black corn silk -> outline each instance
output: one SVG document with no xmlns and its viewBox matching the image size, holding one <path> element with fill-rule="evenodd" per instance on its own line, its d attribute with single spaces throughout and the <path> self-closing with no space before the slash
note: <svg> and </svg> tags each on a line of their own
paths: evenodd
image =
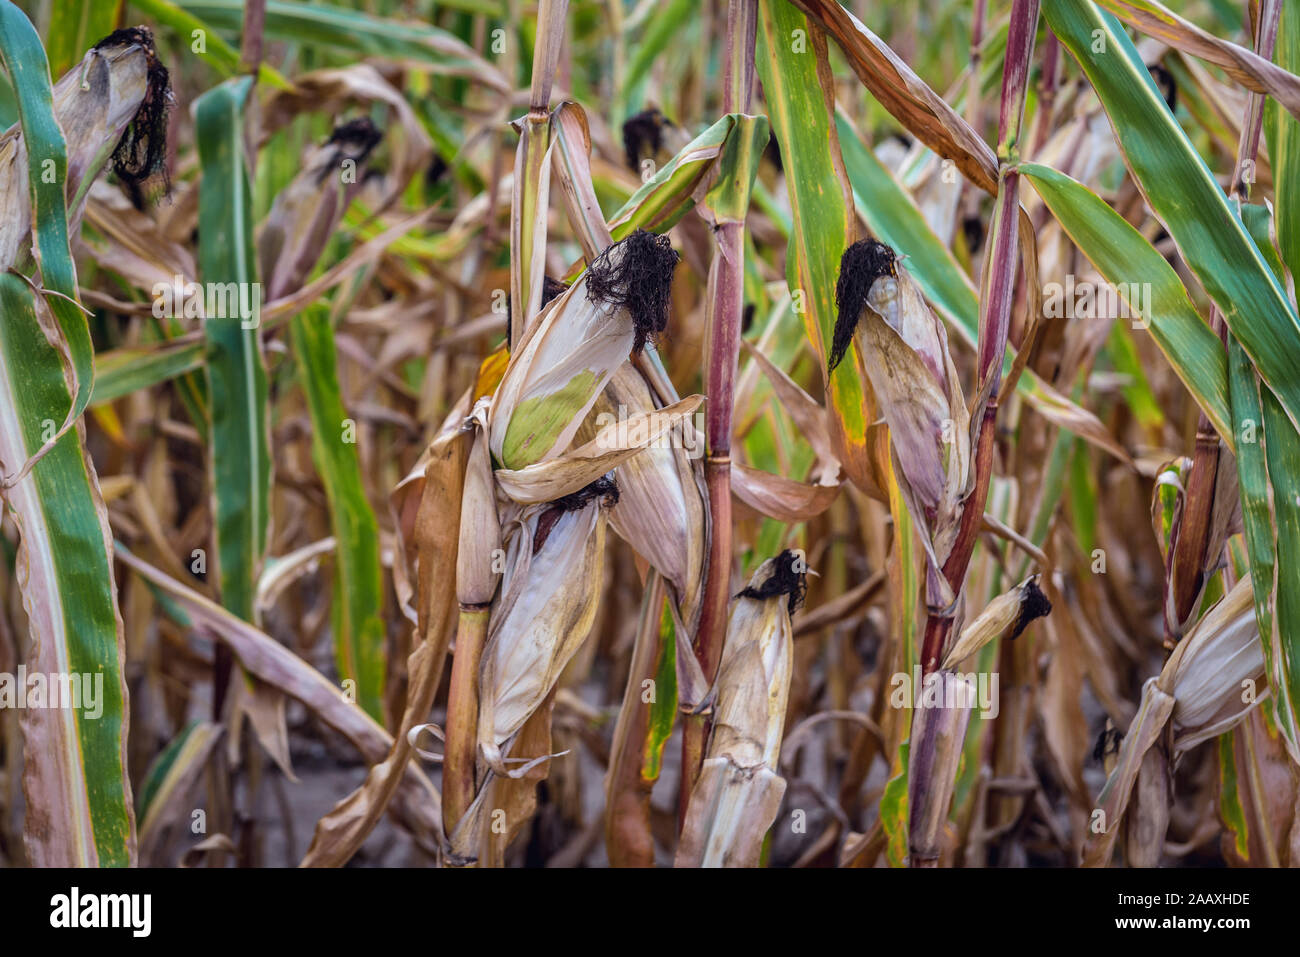
<svg viewBox="0 0 1300 957">
<path fill-rule="evenodd" d="M 1017 638 L 1031 622 L 1050 613 L 1052 609 L 1051 602 L 1041 590 L 1036 577 L 1030 579 L 1020 603 L 1019 612 L 1010 636 L 1010 640 Z"/>
<path fill-rule="evenodd" d="M 161 170 L 163 174 L 163 193 L 170 190 L 164 163 L 166 148 L 167 116 L 171 99 L 168 70 L 163 66 L 157 56 L 152 33 L 144 27 L 132 27 L 115 31 L 96 44 L 95 51 L 108 46 L 137 45 L 146 53 L 147 81 L 144 99 L 113 152 L 112 165 L 115 175 L 128 189 L 137 208 L 143 208 L 141 188 L 145 181 Z"/>
<path fill-rule="evenodd" d="M 593 301 L 628 310 L 636 331 L 632 354 L 639 354 L 648 341 L 652 341 L 666 329 L 673 273 L 680 258 L 667 237 L 638 229 L 623 240 L 608 247 L 591 263 L 586 276 L 588 292 Z M 621 251 L 617 258 L 611 257 L 610 252 L 618 247 Z"/>
<path fill-rule="evenodd" d="M 597 498 L 603 498 L 603 507 L 611 507 L 618 503 L 620 493 L 615 480 L 610 474 L 597 479 L 580 490 L 551 501 L 551 506 L 562 511 L 576 511 Z"/>
<path fill-rule="evenodd" d="M 791 550 L 785 550 L 775 559 L 772 574 L 757 588 L 750 586 L 738 593 L 736 597 L 745 597 L 757 600 L 762 600 L 785 595 L 789 596 L 787 607 L 791 616 L 802 604 L 806 594 L 806 572 L 801 570 L 803 566 L 801 555 Z"/>
<path fill-rule="evenodd" d="M 634 171 L 638 171 L 641 160 L 647 157 L 653 158 L 662 145 L 662 134 L 664 126 L 674 126 L 657 108 L 652 107 L 633 116 L 624 122 L 622 132 L 627 165 Z"/>
<path fill-rule="evenodd" d="M 1107 727 L 1098 735 L 1092 755 L 1095 761 L 1101 762 L 1109 754 L 1113 754 L 1119 751 L 1124 734 L 1116 729 Z"/>
<path fill-rule="evenodd" d="M 366 160 L 375 147 L 381 142 L 384 133 L 367 117 L 363 116 L 338 125 L 332 132 L 325 145 L 335 147 L 333 156 L 328 163 L 324 164 L 318 179 L 318 183 L 323 181 L 348 158 L 359 165 Z"/>
<path fill-rule="evenodd" d="M 598 498 L 602 500 L 599 507 L 611 507 L 617 504 L 619 497 L 619 490 L 612 475 L 605 475 L 577 491 L 553 500 L 539 518 L 534 536 L 533 551 L 534 556 L 541 550 L 555 524 L 564 513 L 579 510 Z"/>
<path fill-rule="evenodd" d="M 852 343 L 853 335 L 872 286 L 877 279 L 885 275 L 896 276 L 896 254 L 890 247 L 874 239 L 867 239 L 856 242 L 846 249 L 842 257 L 836 291 L 837 316 L 827 371 L 833 371 L 846 355 Z"/>
<path fill-rule="evenodd" d="M 1159 62 L 1148 65 L 1148 70 L 1171 112 L 1175 110 L 1177 99 L 1177 83 L 1173 74 Z"/>
</svg>

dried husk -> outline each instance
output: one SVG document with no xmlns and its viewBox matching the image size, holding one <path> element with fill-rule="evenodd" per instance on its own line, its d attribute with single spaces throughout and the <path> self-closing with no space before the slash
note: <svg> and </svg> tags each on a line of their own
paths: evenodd
<svg viewBox="0 0 1300 957">
<path fill-rule="evenodd" d="M 613 375 L 647 334 L 628 307 L 608 298 L 608 285 L 615 285 L 613 296 L 627 291 L 627 284 L 634 283 L 664 291 L 671 278 L 675 254 L 644 264 L 637 261 L 641 232 L 607 248 L 600 264 L 595 263 L 568 290 L 546 306 L 513 353 L 495 397 L 491 414 L 490 446 L 495 460 L 507 469 L 520 469 L 556 456 L 569 445 L 595 401 Z M 641 275 L 641 268 L 659 271 Z"/>
<path fill-rule="evenodd" d="M 1170 657 L 1161 676 L 1162 684 L 1171 689 L 1176 702 L 1172 715 L 1175 756 L 1235 726 L 1265 695 L 1265 662 L 1258 634 L 1249 576 L 1243 579 L 1203 617 Z"/>
<path fill-rule="evenodd" d="M 128 125 L 136 117 L 147 95 L 164 96 L 164 90 L 150 90 L 149 69 L 151 38 L 143 29 L 137 41 L 124 38 L 87 51 L 81 62 L 53 84 L 54 113 L 67 138 L 67 169 L 68 231 L 71 236 L 77 234 L 91 181 L 104 168 Z M 31 225 L 26 154 L 20 125 L 15 123 L 0 138 L 0 266 L 17 266 L 20 256 L 25 257 Z"/>
<path fill-rule="evenodd" d="M 928 560 L 927 601 L 930 609 L 950 614 L 957 596 L 940 570 L 953 547 L 965 499 L 973 485 L 971 421 L 942 323 L 927 304 L 918 285 L 888 247 L 869 239 L 845 252 L 838 295 L 840 312 L 835 338 L 838 342 L 851 324 L 853 340 L 890 433 L 892 457 L 903 497 L 919 528 Z M 852 288 L 872 279 L 859 303 Z M 865 276 L 853 276 L 857 270 L 868 270 Z"/>
<path fill-rule="evenodd" d="M 1103 788 L 1093 812 L 1083 858 L 1083 866 L 1107 866 L 1148 752 L 1166 737 L 1160 748 L 1169 750 L 1173 761 L 1193 746 L 1234 728 L 1263 698 L 1264 662 L 1257 632 L 1249 574 L 1240 579 L 1179 644 L 1158 677 L 1147 679 L 1141 704 L 1123 740 L 1116 764 Z"/>
<path fill-rule="evenodd" d="M 303 159 L 300 172 L 277 196 L 258 237 L 258 258 L 267 301 L 277 299 L 299 288 L 313 269 L 351 201 L 360 190 L 364 181 L 366 161 L 382 135 L 366 117 L 340 125 L 325 142 L 312 148 Z"/>
<path fill-rule="evenodd" d="M 757 866 L 763 839 L 776 815 L 787 783 L 776 773 L 792 670 L 793 648 L 789 593 L 771 587 L 789 576 L 792 562 L 796 562 L 801 589 L 803 555 L 789 551 L 762 564 L 733 608 L 717 679 L 713 730 L 702 772 L 692 792 L 676 858 L 677 867 Z"/>
<path fill-rule="evenodd" d="M 606 518 L 601 499 L 593 499 L 580 508 L 556 514 L 554 505 L 529 508 L 507 535 L 506 565 L 500 596 L 493 608 L 480 673 L 479 746 L 485 762 L 498 773 L 508 774 L 509 742 L 547 696 L 564 668 L 587 637 L 595 618 L 602 580 Z M 545 534 L 541 547 L 534 553 L 540 525 Z"/>
<path fill-rule="evenodd" d="M 610 526 L 671 584 L 681 618 L 692 636 L 699 616 L 701 594 L 707 570 L 709 528 L 707 496 L 705 492 L 700 457 L 692 458 L 691 449 L 703 450 L 703 440 L 688 415 L 672 425 L 672 432 L 648 443 L 646 449 L 618 466 L 619 500 L 609 512 Z M 601 422 L 623 421 L 632 435 L 636 417 L 654 414 L 665 415 L 666 409 L 659 409 L 643 376 L 629 363 L 624 363 L 615 373 L 578 434 L 581 439 L 596 439 Z"/>
<path fill-rule="evenodd" d="M 994 598 L 979 616 L 964 628 L 959 638 L 948 652 L 942 664 L 943 669 L 953 668 L 971 656 L 993 639 L 1007 634 L 1012 641 L 1035 619 L 1051 612 L 1051 604 L 1039 589 L 1039 575 L 1033 575 L 1008 591 Z"/>
</svg>

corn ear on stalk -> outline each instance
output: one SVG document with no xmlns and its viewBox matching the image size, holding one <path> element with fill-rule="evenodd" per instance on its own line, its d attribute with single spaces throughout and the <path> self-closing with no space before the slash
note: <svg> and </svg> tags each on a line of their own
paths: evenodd
<svg viewBox="0 0 1300 957">
<path fill-rule="evenodd" d="M 919 528 L 928 560 L 927 603 L 934 612 L 950 613 L 957 597 L 940 569 L 954 546 L 964 502 L 973 484 L 971 422 L 943 325 L 927 304 L 920 289 L 889 246 L 869 238 L 850 246 L 843 255 L 836 294 L 838 312 L 829 364 L 833 370 L 854 345 L 889 428 L 894 468 L 907 506 Z"/>
<path fill-rule="evenodd" d="M 667 238 L 639 231 L 606 249 L 575 284 L 546 307 L 512 355 L 493 405 L 490 448 L 498 464 L 516 470 L 555 456 L 569 445 L 582 421 L 615 371 L 633 352 L 639 352 L 649 339 L 666 328 L 669 291 L 678 256 Z"/>
<path fill-rule="evenodd" d="M 594 618 L 602 579 L 607 508 L 618 499 L 617 485 L 606 477 L 568 498 L 526 510 L 517 520 L 507 540 L 506 564 L 499 603 L 494 607 L 480 673 L 479 745 L 484 759 L 497 773 L 507 773 L 508 743 L 553 687 L 564 667 L 587 636 Z"/>
<path fill-rule="evenodd" d="M 1210 610 L 1178 647 L 1167 662 L 1161 678 L 1176 699 L 1172 716 L 1175 756 L 1234 727 L 1266 694 L 1264 657 L 1258 634 L 1249 577 L 1245 577 Z"/>
<path fill-rule="evenodd" d="M 942 669 L 954 668 L 992 640 L 1006 634 L 1011 641 L 1018 637 L 1031 622 L 1050 613 L 1052 605 L 1039 586 L 1039 576 L 1034 574 L 1010 590 L 992 600 L 974 621 L 967 625 L 944 659 Z"/>
<path fill-rule="evenodd" d="M 67 138 L 67 166 L 66 173 L 69 234 L 77 233 L 90 187 L 111 156 L 114 172 L 123 183 L 133 187 L 147 180 L 161 165 L 165 149 L 166 115 L 172 100 L 167 71 L 157 59 L 152 33 L 141 26 L 120 30 L 103 39 L 52 87 L 54 113 Z M 21 125 L 16 123 L 0 137 L 0 251 L 0 264 L 21 265 L 32 222 L 28 186 L 28 173 Z"/>
<path fill-rule="evenodd" d="M 494 777 L 521 777 L 544 759 L 512 759 L 511 750 L 517 735 L 547 700 L 563 670 L 586 639 L 594 621 L 602 583 L 607 508 L 617 500 L 617 487 L 611 478 L 602 478 L 574 495 L 541 506 L 511 506 L 506 514 L 505 567 L 499 594 L 493 605 L 478 673 L 477 744 L 482 766 L 475 800 L 459 822 L 451 839 L 453 857 L 463 862 L 478 858 L 493 810 L 488 803 Z"/>
<path fill-rule="evenodd" d="M 276 197 L 258 237 L 258 255 L 269 301 L 299 288 L 313 269 L 347 208 L 365 181 L 365 163 L 383 135 L 366 116 L 338 125 L 324 143 L 310 150 L 303 160 L 301 171 Z M 349 163 L 358 175 L 341 176 Z"/>
<path fill-rule="evenodd" d="M 1124 737 L 1115 764 L 1093 810 L 1083 857 L 1083 866 L 1107 866 L 1141 774 L 1140 813 L 1145 822 L 1164 820 L 1152 795 L 1160 793 L 1156 776 L 1162 763 L 1170 766 L 1186 750 L 1237 725 L 1263 698 L 1264 661 L 1255 619 L 1250 575 L 1239 580 L 1178 645 L 1159 675 L 1146 681 L 1139 709 Z M 1142 822 L 1138 822 L 1140 855 L 1149 855 L 1153 838 Z M 1156 750 L 1160 761 L 1147 762 L 1148 751 Z"/>
<path fill-rule="evenodd" d="M 678 867 L 756 867 L 763 838 L 775 819 L 787 783 L 777 773 L 792 667 L 793 646 L 790 616 L 803 599 L 806 569 L 802 552 L 788 550 L 762 564 L 738 597 L 729 621 L 727 638 L 718 672 L 713 729 L 701 774 L 692 792 L 676 859 Z"/>
</svg>

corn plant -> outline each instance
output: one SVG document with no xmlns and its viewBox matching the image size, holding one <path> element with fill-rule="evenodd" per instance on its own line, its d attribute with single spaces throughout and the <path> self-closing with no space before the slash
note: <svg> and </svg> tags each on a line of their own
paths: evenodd
<svg viewBox="0 0 1300 957">
<path fill-rule="evenodd" d="M 0 0 L 0 766 L 0 863 L 31 866 L 852 867 L 1295 866 L 1300 804 L 1300 1 L 980 0 L 886 5 L 834 0 L 441 2 L 247 0 Z"/>
</svg>

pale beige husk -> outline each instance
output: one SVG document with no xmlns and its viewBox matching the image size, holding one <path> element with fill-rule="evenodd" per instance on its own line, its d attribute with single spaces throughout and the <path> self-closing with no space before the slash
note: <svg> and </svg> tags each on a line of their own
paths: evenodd
<svg viewBox="0 0 1300 957">
<path fill-rule="evenodd" d="M 787 782 L 776 773 L 782 738 L 792 669 L 793 641 L 786 594 L 765 598 L 738 597 L 729 619 L 727 638 L 718 672 L 713 730 L 701 775 L 693 789 L 675 862 L 678 867 L 758 866 L 763 838 L 775 819 Z M 751 578 L 750 588 L 758 588 L 772 576 L 776 559 L 766 561 Z"/>
<path fill-rule="evenodd" d="M 921 541 L 928 557 L 927 600 L 932 609 L 949 611 L 957 598 L 940 569 L 953 546 L 964 501 L 973 483 L 970 417 L 942 323 L 926 303 L 918 286 L 902 265 L 895 263 L 895 276 L 884 275 L 873 282 L 854 333 L 859 353 L 890 434 L 893 462 L 905 503 L 922 532 Z"/>
<path fill-rule="evenodd" d="M 589 295 L 586 274 L 546 307 L 513 353 L 495 397 L 491 414 L 490 447 L 496 461 L 506 468 L 520 469 L 555 456 L 568 447 L 581 423 L 612 375 L 627 360 L 635 341 L 635 327 L 627 309 L 595 301 Z M 624 251 L 616 245 L 609 254 L 614 262 Z"/>
</svg>

